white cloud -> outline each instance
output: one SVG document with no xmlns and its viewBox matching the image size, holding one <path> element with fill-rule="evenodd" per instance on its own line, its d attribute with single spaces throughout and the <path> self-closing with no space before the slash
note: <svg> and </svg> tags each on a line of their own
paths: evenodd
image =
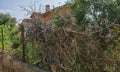
<svg viewBox="0 0 120 72">
<path fill-rule="evenodd" d="M 12 14 L 14 12 L 11 10 L 6 10 L 8 9 L 4 10 L 0 9 L 0 13 L 7 14 Z"/>
</svg>

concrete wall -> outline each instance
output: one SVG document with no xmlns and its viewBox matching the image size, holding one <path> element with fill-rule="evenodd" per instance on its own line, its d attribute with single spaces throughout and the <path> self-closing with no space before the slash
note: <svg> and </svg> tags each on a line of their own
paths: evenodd
<svg viewBox="0 0 120 72">
<path fill-rule="evenodd" d="M 46 72 L 48 71 L 43 71 L 36 67 L 27 63 L 25 63 L 19 60 L 12 58 L 12 57 L 2 53 L 1 51 L 0 54 L 0 72 Z"/>
</svg>

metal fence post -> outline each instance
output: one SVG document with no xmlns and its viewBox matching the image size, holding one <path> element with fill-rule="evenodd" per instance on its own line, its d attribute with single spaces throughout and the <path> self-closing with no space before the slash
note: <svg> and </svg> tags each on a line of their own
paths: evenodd
<svg viewBox="0 0 120 72">
<path fill-rule="evenodd" d="M 2 51 L 4 51 L 4 37 L 3 28 L 1 28 L 2 40 Z"/>
<path fill-rule="evenodd" d="M 26 57 L 25 50 L 25 44 L 24 31 L 24 27 L 25 26 L 21 25 L 21 36 L 22 48 L 23 53 L 22 54 L 23 61 L 25 62 L 25 55 Z"/>
</svg>

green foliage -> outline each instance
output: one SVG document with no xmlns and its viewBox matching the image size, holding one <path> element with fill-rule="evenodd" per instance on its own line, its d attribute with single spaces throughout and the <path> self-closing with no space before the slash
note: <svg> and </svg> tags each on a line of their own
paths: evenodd
<svg viewBox="0 0 120 72">
<path fill-rule="evenodd" d="M 57 29 L 58 28 L 64 28 L 69 27 L 73 24 L 71 24 L 72 22 L 70 18 L 70 16 L 65 15 L 63 19 L 61 16 L 57 15 L 54 22 Z"/>
<path fill-rule="evenodd" d="M 84 0 L 76 0 L 71 6 L 72 11 L 76 19 L 78 27 L 79 27 L 79 30 L 83 30 L 81 31 L 85 30 L 86 26 L 87 26 L 87 22 L 88 22 L 86 18 L 86 14 L 88 13 L 89 7 L 90 6 L 89 3 L 88 3 Z"/>
<path fill-rule="evenodd" d="M 0 25 L 7 25 L 7 26 L 10 30 L 13 26 L 14 28 L 15 22 L 16 24 L 16 19 L 11 17 L 9 14 L 0 14 Z"/>
<path fill-rule="evenodd" d="M 60 16 L 56 16 L 55 24 L 57 28 L 60 28 L 64 26 L 64 20 L 59 18 L 61 17 Z"/>
<path fill-rule="evenodd" d="M 41 59 L 38 53 L 39 53 L 39 45 L 35 42 L 28 42 L 26 45 L 26 61 L 33 64 L 36 64 L 40 62 L 42 58 Z"/>
<path fill-rule="evenodd" d="M 11 37 L 13 37 L 13 35 L 11 31 L 12 31 L 15 26 L 16 22 L 16 19 L 11 17 L 10 15 L 6 14 L 0 14 L 0 28 L 4 29 L 3 30 L 4 40 L 5 49 L 8 51 L 11 49 L 12 41 Z M 2 38 L 1 34 L 2 36 L 1 31 L 0 29 L 0 44 L 1 42 L 2 40 L 2 39 L 1 36 Z M 1 48 L 2 46 L 2 45 L 1 43 L 0 45 Z"/>
<path fill-rule="evenodd" d="M 120 10 L 120 6 L 119 2 L 120 2 L 119 0 L 75 0 L 73 4 L 71 6 L 73 13 L 74 14 L 77 21 L 78 26 L 81 28 L 83 28 L 83 30 L 87 30 L 85 29 L 91 26 L 88 25 L 98 25 L 103 28 L 105 28 L 111 24 L 112 23 L 120 23 L 119 21 L 120 17 L 119 14 L 120 16 L 119 8 Z"/>
</svg>

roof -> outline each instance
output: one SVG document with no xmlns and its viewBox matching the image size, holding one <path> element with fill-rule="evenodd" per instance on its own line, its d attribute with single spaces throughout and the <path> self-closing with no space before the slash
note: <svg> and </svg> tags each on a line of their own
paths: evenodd
<svg viewBox="0 0 120 72">
<path fill-rule="evenodd" d="M 52 23 L 54 23 L 54 22 L 56 18 L 56 16 L 60 16 L 60 18 L 64 19 L 65 22 L 67 19 L 67 17 L 70 17 L 72 21 L 74 21 L 75 18 L 74 17 L 71 11 L 71 8 L 69 6 L 63 5 L 64 6 L 60 6 L 56 8 L 55 8 L 44 13 L 35 12 L 34 11 L 30 17 L 31 19 L 34 18 L 40 19 L 44 22 L 45 22 L 46 25 L 48 25 Z M 73 23 L 73 22 L 72 22 L 72 23 Z"/>
</svg>

